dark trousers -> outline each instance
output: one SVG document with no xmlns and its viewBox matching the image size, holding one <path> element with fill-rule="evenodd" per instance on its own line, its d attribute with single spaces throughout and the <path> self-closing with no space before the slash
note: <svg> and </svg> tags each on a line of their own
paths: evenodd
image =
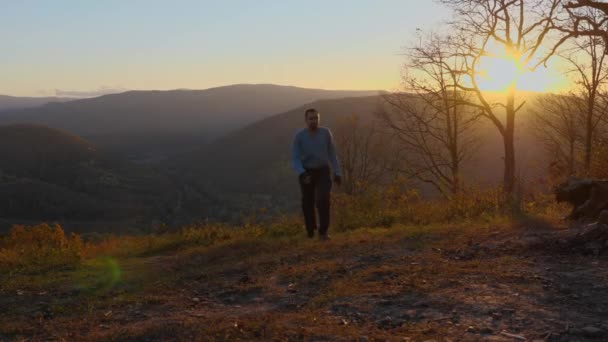
<svg viewBox="0 0 608 342">
<path fill-rule="evenodd" d="M 312 181 L 308 184 L 302 184 L 302 176 L 299 180 L 302 197 L 302 207 L 307 231 L 311 232 L 317 229 L 317 222 L 315 212 L 315 206 L 319 217 L 319 235 L 327 234 L 330 220 L 330 198 L 332 183 L 329 167 L 315 169 L 305 169 L 311 175 Z"/>
</svg>

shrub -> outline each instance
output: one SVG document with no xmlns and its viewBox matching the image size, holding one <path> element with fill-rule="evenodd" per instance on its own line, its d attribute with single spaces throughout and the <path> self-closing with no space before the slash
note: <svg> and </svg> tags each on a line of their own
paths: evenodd
<svg viewBox="0 0 608 342">
<path fill-rule="evenodd" d="M 500 215 L 509 215 L 513 209 L 513 205 L 508 202 L 504 193 L 499 187 L 484 189 L 469 188 L 449 199 L 440 198 L 432 199 L 422 199 L 415 190 L 408 190 L 400 186 L 390 186 L 385 188 L 380 188 L 356 195 L 350 195 L 342 193 L 333 194 L 332 201 L 332 224 L 338 232 L 356 229 L 363 227 L 389 227 L 396 223 L 421 225 L 479 218 Z M 520 211 L 531 211 L 536 212 L 551 205 L 552 201 L 548 195 L 534 194 L 523 198 L 517 205 Z"/>
<path fill-rule="evenodd" d="M 82 260 L 83 254 L 83 243 L 79 236 L 72 233 L 68 238 L 61 226 L 57 224 L 51 225 L 45 223 L 31 226 L 17 225 L 13 226 L 7 236 L 0 240 L 0 271 L 6 272 L 33 271 L 37 271 L 54 267 L 76 266 Z"/>
</svg>

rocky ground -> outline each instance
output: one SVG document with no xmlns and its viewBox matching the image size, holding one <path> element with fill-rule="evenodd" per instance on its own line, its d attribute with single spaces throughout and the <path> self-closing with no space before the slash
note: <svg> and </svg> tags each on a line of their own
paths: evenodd
<svg viewBox="0 0 608 342">
<path fill-rule="evenodd" d="M 257 241 L 253 239 L 135 258 L 99 261 L 87 272 L 56 272 L 47 285 L 40 280 L 27 283 L 10 280 L 0 286 L 0 341 L 92 341 L 237 340 L 376 341 L 595 341 L 608 340 L 608 259 L 599 252 L 586 252 L 567 243 L 583 227 L 568 227 L 564 223 L 523 219 L 512 221 L 420 227 L 394 227 L 386 229 L 362 229 L 354 232 L 334 235 L 332 241 L 322 242 L 301 238 Z"/>
</svg>

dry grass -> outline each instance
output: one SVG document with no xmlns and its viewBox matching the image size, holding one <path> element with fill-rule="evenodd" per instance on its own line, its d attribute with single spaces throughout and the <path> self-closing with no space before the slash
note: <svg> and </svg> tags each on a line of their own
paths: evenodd
<svg viewBox="0 0 608 342">
<path fill-rule="evenodd" d="M 210 224 L 187 226 L 174 232 L 133 236 L 122 236 L 108 235 L 85 241 L 80 236 L 72 234 L 67 237 L 61 226 L 43 223 L 35 226 L 14 226 L 8 235 L 0 237 L 0 272 L 21 273 L 62 266 L 73 267 L 83 261 L 101 257 L 128 257 L 156 255 L 223 244 L 242 240 L 269 241 L 280 240 L 288 243 L 300 236 L 302 229 L 301 217 L 297 215 L 279 217 L 268 223 L 248 223 L 241 226 L 232 226 L 220 224 Z M 505 205 L 504 196 L 499 190 L 476 191 L 472 189 L 449 200 L 424 201 L 413 191 L 404 191 L 397 185 L 356 196 L 337 194 L 333 195 L 332 232 L 354 231 L 367 228 L 392 227 L 403 225 L 410 227 L 457 222 L 485 222 L 512 214 L 512 208 Z M 554 216 L 563 211 L 563 207 L 555 205 L 547 195 L 534 195 L 521 199 L 518 211 Z"/>
<path fill-rule="evenodd" d="M 83 259 L 83 243 L 79 235 L 71 234 L 68 238 L 59 224 L 51 225 L 44 223 L 37 225 L 28 227 L 19 225 L 14 226 L 7 235 L 0 240 L 0 272 L 37 272 L 56 267 L 77 265 Z"/>
</svg>

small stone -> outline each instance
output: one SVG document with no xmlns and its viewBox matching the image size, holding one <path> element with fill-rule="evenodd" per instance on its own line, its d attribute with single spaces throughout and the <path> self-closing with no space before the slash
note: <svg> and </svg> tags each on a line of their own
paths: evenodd
<svg viewBox="0 0 608 342">
<path fill-rule="evenodd" d="M 368 337 L 366 336 L 360 336 L 359 338 L 359 342 L 368 342 Z"/>
<path fill-rule="evenodd" d="M 417 315 L 417 311 L 415 310 L 407 310 L 405 313 L 404 318 L 410 319 L 414 319 Z"/>
<path fill-rule="evenodd" d="M 502 319 L 502 314 L 498 312 L 493 312 L 491 315 L 494 320 L 498 320 Z"/>
<path fill-rule="evenodd" d="M 584 336 L 592 338 L 601 337 L 605 336 L 605 331 L 599 328 L 590 326 L 588 326 L 581 329 L 582 333 Z"/>
<path fill-rule="evenodd" d="M 527 340 L 524 336 L 515 334 L 503 331 L 499 333 L 501 334 L 500 335 L 511 338 L 513 340 L 527 341 Z"/>
<path fill-rule="evenodd" d="M 198 297 L 194 297 L 193 299 L 192 297 L 192 301 L 197 302 L 201 301 L 200 300 Z"/>
<path fill-rule="evenodd" d="M 415 303 L 414 302 L 414 306 L 419 307 L 429 307 L 429 306 L 428 302 L 424 301 L 419 301 Z"/>
<path fill-rule="evenodd" d="M 189 314 L 195 317 L 202 318 L 200 317 L 205 317 L 205 314 L 202 312 L 198 312 L 190 311 Z"/>
<path fill-rule="evenodd" d="M 494 333 L 493 329 L 492 329 L 488 327 L 484 327 L 479 330 L 479 332 L 482 334 L 492 334 Z"/>
<path fill-rule="evenodd" d="M 392 319 L 390 316 L 386 316 L 386 317 L 377 322 L 377 323 L 380 328 L 385 328 L 383 329 L 390 328 L 392 325 Z"/>
<path fill-rule="evenodd" d="M 471 333 L 476 333 L 477 331 L 478 330 L 474 327 L 472 326 L 468 326 L 470 327 L 467 327 L 466 332 Z"/>
</svg>

